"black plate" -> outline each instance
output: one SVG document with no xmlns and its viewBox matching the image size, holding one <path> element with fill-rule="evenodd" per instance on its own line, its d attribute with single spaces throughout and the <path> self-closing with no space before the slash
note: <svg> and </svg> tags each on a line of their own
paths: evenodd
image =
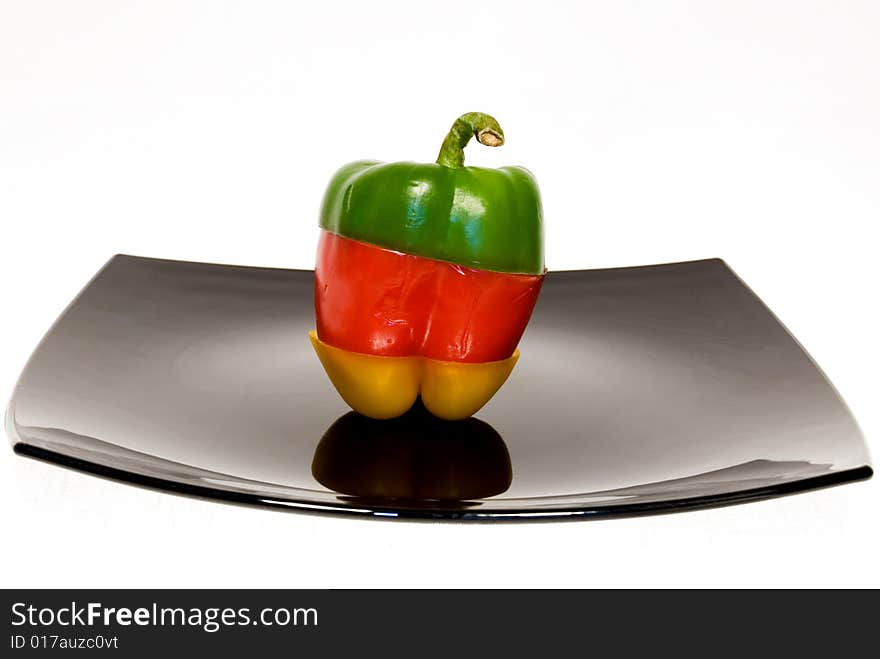
<svg viewBox="0 0 880 659">
<path fill-rule="evenodd" d="M 857 425 L 829 382 L 773 315 L 720 259 L 644 267 L 550 273 L 521 347 L 522 356 L 509 381 L 477 417 L 461 422 L 441 422 L 418 407 L 394 422 L 371 421 L 349 411 L 328 382 L 306 336 L 313 325 L 312 272 L 202 264 L 117 256 L 99 273 L 50 330 L 23 372 L 7 413 L 7 427 L 15 452 L 128 482 L 227 501 L 307 511 L 437 519 L 506 520 L 641 514 L 707 507 L 780 495 L 870 477 L 868 454 Z"/>
</svg>

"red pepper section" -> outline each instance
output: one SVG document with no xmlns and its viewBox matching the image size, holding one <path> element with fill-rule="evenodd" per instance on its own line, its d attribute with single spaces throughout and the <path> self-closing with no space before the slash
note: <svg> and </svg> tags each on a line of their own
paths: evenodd
<svg viewBox="0 0 880 659">
<path fill-rule="evenodd" d="M 389 250 L 322 231 L 318 249 L 315 284 L 315 295 L 318 337 L 325 343 L 344 350 L 381 356 L 421 356 L 436 360 L 477 363 L 507 359 L 513 354 L 529 320 L 543 281 L 543 276 L 491 272 Z"/>
</svg>

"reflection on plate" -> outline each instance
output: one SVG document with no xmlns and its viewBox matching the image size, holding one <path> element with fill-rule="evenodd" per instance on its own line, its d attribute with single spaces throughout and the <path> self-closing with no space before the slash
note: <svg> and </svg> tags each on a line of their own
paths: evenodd
<svg viewBox="0 0 880 659">
<path fill-rule="evenodd" d="M 468 506 L 468 500 L 492 497 L 505 492 L 511 484 L 512 474 L 509 454 L 501 436 L 487 423 L 475 418 L 457 421 L 445 421 L 435 418 L 418 402 L 405 416 L 388 421 L 377 421 L 352 412 L 341 417 L 329 428 L 317 446 L 312 465 L 312 472 L 316 480 L 327 488 L 348 496 L 346 500 L 384 506 L 424 507 L 433 503 L 440 507 Z"/>
</svg>

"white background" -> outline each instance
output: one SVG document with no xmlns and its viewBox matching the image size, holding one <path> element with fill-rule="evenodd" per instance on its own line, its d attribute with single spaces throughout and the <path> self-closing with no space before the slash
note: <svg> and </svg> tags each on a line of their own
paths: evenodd
<svg viewBox="0 0 880 659">
<path fill-rule="evenodd" d="M 880 424 L 878 401 L 877 227 L 880 215 L 880 4 L 872 2 L 327 2 L 6 2 L 0 4 L 0 204 L 3 319 L 0 346 L 0 393 L 6 398 L 32 349 L 60 311 L 110 255 L 119 252 L 178 259 L 310 268 L 315 245 L 318 204 L 330 174 L 346 161 L 362 158 L 432 160 L 451 121 L 463 111 L 482 110 L 498 116 L 508 140 L 503 149 L 468 148 L 469 164 L 526 164 L 539 179 L 544 199 L 550 269 L 642 264 L 721 256 L 764 298 L 819 362 L 847 400 L 877 455 Z M 483 526 L 394 523 L 303 516 L 214 504 L 121 485 L 13 456 L 0 451 L 0 583 L 4 586 L 249 586 L 272 587 L 434 586 L 880 586 L 880 480 L 714 511 L 605 522 Z"/>
</svg>

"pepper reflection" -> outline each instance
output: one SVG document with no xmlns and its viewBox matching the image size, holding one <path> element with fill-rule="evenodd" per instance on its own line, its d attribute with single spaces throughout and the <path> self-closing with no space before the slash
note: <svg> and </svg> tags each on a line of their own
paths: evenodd
<svg viewBox="0 0 880 659">
<path fill-rule="evenodd" d="M 456 421 L 445 421 L 432 416 L 418 400 L 416 405 L 403 416 L 389 420 L 376 420 L 351 412 L 339 418 L 324 434 L 314 454 L 312 472 L 315 479 L 327 488 L 360 500 L 402 500 L 421 507 L 490 497 L 504 492 L 511 486 L 512 470 L 508 450 L 499 433 L 486 422 L 473 418 Z"/>
</svg>

